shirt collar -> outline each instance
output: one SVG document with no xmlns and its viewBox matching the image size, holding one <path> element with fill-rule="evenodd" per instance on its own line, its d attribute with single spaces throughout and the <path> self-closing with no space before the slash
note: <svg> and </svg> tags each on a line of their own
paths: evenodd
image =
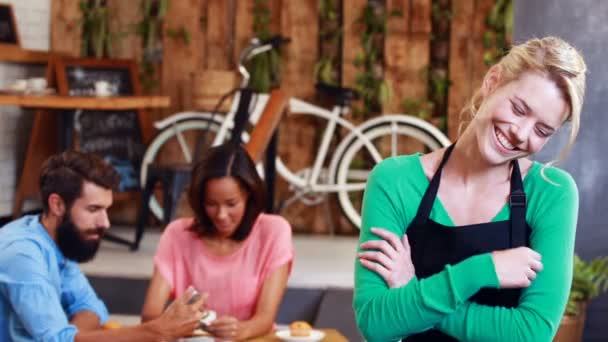
<svg viewBox="0 0 608 342">
<path fill-rule="evenodd" d="M 58 247 L 56 243 L 49 234 L 43 225 L 41 221 L 41 214 L 39 215 L 33 216 L 28 225 L 33 228 L 39 235 L 43 236 L 52 247 L 55 252 L 57 259 L 57 261 L 62 269 L 67 260 L 62 253 Z"/>
</svg>

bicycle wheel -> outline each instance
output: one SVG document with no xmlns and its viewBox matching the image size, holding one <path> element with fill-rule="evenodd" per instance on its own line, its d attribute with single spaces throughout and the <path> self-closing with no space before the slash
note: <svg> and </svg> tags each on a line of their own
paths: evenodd
<svg viewBox="0 0 608 342">
<path fill-rule="evenodd" d="M 205 144 L 201 146 L 203 151 L 210 146 L 223 122 L 223 117 L 219 117 L 211 118 L 190 119 L 177 122 L 167 127 L 159 132 L 148 146 L 143 157 L 140 172 L 140 183 L 142 187 L 146 184 L 148 172 L 148 166 L 155 163 L 168 163 L 191 164 L 196 143 L 199 134 L 203 134 L 207 131 L 205 138 Z M 163 213 L 162 202 L 157 193 L 153 193 L 150 199 L 149 207 L 154 216 L 162 222 L 164 217 Z"/>
<path fill-rule="evenodd" d="M 340 206 L 348 220 L 357 227 L 361 227 L 361 218 L 360 213 L 364 189 L 370 172 L 376 164 L 387 157 L 410 154 L 418 152 L 426 153 L 449 145 L 450 141 L 441 131 L 424 121 L 416 118 L 393 115 L 372 120 L 373 124 L 363 123 L 362 128 L 363 138 L 353 137 L 347 144 L 339 158 L 334 180 L 340 190 L 337 193 Z M 370 141 L 370 145 L 366 144 L 365 140 Z"/>
</svg>

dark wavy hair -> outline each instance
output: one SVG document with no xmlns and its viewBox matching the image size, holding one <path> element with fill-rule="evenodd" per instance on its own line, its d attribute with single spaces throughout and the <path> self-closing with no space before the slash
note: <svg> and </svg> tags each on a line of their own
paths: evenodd
<svg viewBox="0 0 608 342">
<path fill-rule="evenodd" d="M 247 194 L 247 201 L 244 215 L 238 227 L 230 238 L 236 241 L 241 241 L 247 238 L 257 218 L 264 208 L 266 196 L 264 183 L 256 171 L 255 165 L 242 145 L 231 143 L 228 143 L 211 148 L 201 160 L 197 163 L 192 172 L 191 182 L 188 194 L 189 203 L 195 215 L 195 221 L 189 229 L 201 237 L 217 235 L 217 230 L 208 216 L 204 206 L 206 186 L 209 180 L 218 178 L 233 177 Z"/>
<path fill-rule="evenodd" d="M 115 190 L 119 184 L 120 178 L 114 168 L 97 155 L 70 150 L 49 157 L 45 162 L 42 167 L 39 180 L 39 185 L 44 214 L 49 210 L 48 200 L 50 195 L 54 193 L 58 194 L 64 202 L 66 208 L 70 208 L 76 199 L 81 196 L 84 181 L 91 182 L 105 189 Z"/>
</svg>

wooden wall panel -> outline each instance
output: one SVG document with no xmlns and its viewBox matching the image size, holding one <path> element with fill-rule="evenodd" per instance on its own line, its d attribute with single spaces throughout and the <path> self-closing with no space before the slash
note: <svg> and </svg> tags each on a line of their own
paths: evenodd
<svg viewBox="0 0 608 342">
<path fill-rule="evenodd" d="M 233 49 L 235 63 L 237 62 L 241 52 L 248 44 L 253 35 L 252 27 L 253 23 L 252 11 L 254 0 L 237 0 L 235 8 L 235 27 L 234 50 Z"/>
<path fill-rule="evenodd" d="M 206 56 L 206 69 L 230 70 L 236 68 L 236 60 L 233 58 L 234 54 L 233 50 L 234 28 L 233 24 L 234 20 L 235 0 L 208 0 L 206 17 L 207 29 L 206 41 L 207 43 Z"/>
<path fill-rule="evenodd" d="M 403 112 L 401 104 L 404 99 L 423 101 L 427 98 L 427 75 L 425 71 L 429 64 L 430 53 L 431 19 L 430 21 L 431 5 L 431 0 L 419 0 L 414 2 L 407 0 L 387 0 L 387 12 L 398 10 L 403 13 L 403 17 L 394 17 L 389 19 L 385 41 L 385 67 L 384 76 L 394 92 L 390 103 L 384 105 L 384 111 L 394 113 Z"/>
<path fill-rule="evenodd" d="M 457 139 L 460 112 L 472 94 L 472 89 L 470 80 L 474 65 L 471 56 L 471 52 L 473 45 L 470 38 L 472 33 L 472 23 L 471 19 L 475 14 L 475 1 L 452 1 L 452 20 L 450 36 L 450 49 L 449 76 L 452 84 L 449 89 L 448 100 L 448 134 L 451 140 Z"/>
<path fill-rule="evenodd" d="M 483 56 L 485 50 L 483 42 L 483 36 L 486 29 L 486 19 L 494 4 L 495 0 L 475 0 L 475 15 L 472 21 L 473 25 L 471 34 L 472 46 L 471 52 L 472 56 L 472 65 L 473 65 L 471 77 L 470 79 L 472 92 L 475 92 L 479 87 L 488 68 L 485 64 Z"/>
<path fill-rule="evenodd" d="M 253 23 L 252 10 L 255 0 L 181 0 L 171 2 L 163 30 L 163 64 L 160 72 L 161 86 L 157 91 L 171 97 L 172 106 L 162 116 L 170 115 L 181 110 L 194 108 L 195 103 L 207 109 L 214 106 L 221 93 L 239 79 L 235 69 L 238 56 L 253 36 Z M 432 0 L 385 0 L 388 13 L 398 8 L 404 16 L 390 18 L 384 44 L 385 77 L 391 86 L 394 94 L 392 101 L 384 106 L 384 112 L 402 112 L 401 103 L 406 98 L 423 101 L 428 97 L 427 69 L 430 58 Z M 280 33 L 291 38 L 292 42 L 282 49 L 282 88 L 287 94 L 315 102 L 313 70 L 319 56 L 319 0 L 266 0 L 270 11 L 270 33 Z M 485 17 L 496 0 L 452 0 L 453 16 L 451 22 L 449 78 L 452 82 L 448 97 L 448 126 L 450 138 L 455 139 L 461 109 L 479 84 L 487 68 L 483 64 L 482 39 Z M 325 122 L 299 119 L 287 115 L 280 127 L 280 152 L 289 168 L 298 171 L 312 163 L 317 143 Z M 342 61 L 340 66 L 343 86 L 353 87 L 359 70 L 352 64 L 361 50 L 359 18 L 368 0 L 342 0 Z M 52 0 L 52 50 L 75 56 L 80 55 L 79 0 Z M 328 206 L 306 207 L 298 204 L 284 213 L 296 229 L 311 232 L 326 232 L 329 226 L 328 213 L 334 215 L 333 223 L 339 225 L 338 231 L 347 231 L 344 221 L 334 201 Z M 113 14 L 112 27 L 134 24 L 140 20 L 140 1 L 106 0 Z M 125 39 L 116 42 L 111 52 L 113 57 L 139 59 L 142 53 L 141 38 L 132 34 Z M 178 30 L 183 27 L 188 31 L 191 38 L 190 45 L 165 33 L 168 29 Z M 278 198 L 284 199 L 291 195 L 286 183 L 282 182 L 279 186 Z"/>
<path fill-rule="evenodd" d="M 79 4 L 80 0 L 53 0 L 51 3 L 51 51 L 62 53 L 74 57 L 79 57 L 81 49 L 81 38 L 82 30 L 79 22 L 82 16 L 80 11 Z"/>
<path fill-rule="evenodd" d="M 132 31 L 134 26 L 142 20 L 143 16 L 140 1 L 107 0 L 107 6 L 111 14 L 110 19 L 110 27 L 113 32 L 128 32 Z M 141 58 L 143 49 L 141 36 L 130 32 L 123 37 L 115 39 L 111 45 L 109 54 L 111 58 L 118 58 L 140 60 Z"/>
<path fill-rule="evenodd" d="M 314 93 L 314 67 L 318 57 L 318 36 L 319 32 L 318 17 L 318 0 L 302 0 L 298 1 L 285 1 L 281 10 L 281 16 L 282 26 L 281 31 L 283 35 L 291 38 L 291 42 L 282 48 L 283 68 L 282 88 L 292 95 L 305 98 L 311 98 Z"/>
<path fill-rule="evenodd" d="M 201 19 L 207 0 L 182 0 L 171 2 L 165 20 L 163 40 L 162 93 L 171 97 L 171 107 L 165 111 L 165 116 L 184 109 L 191 103 L 190 97 L 191 73 L 204 67 L 204 59 L 206 48 L 205 32 L 201 26 Z M 180 30 L 183 26 L 190 34 L 191 40 L 188 45 L 183 39 L 171 37 L 166 30 Z"/>
<path fill-rule="evenodd" d="M 483 36 L 486 18 L 494 4 L 495 0 L 477 0 L 473 1 L 452 1 L 453 15 L 451 28 L 449 72 L 452 85 L 449 90 L 448 103 L 448 133 L 451 140 L 456 140 L 460 123 L 460 113 L 462 109 L 468 102 L 474 93 L 479 87 L 487 69 L 483 60 L 484 49 L 483 44 Z"/>
<path fill-rule="evenodd" d="M 282 57 L 283 63 L 281 88 L 292 96 L 307 100 L 314 100 L 314 68 L 319 52 L 318 42 L 319 28 L 318 11 L 319 7 L 318 0 L 301 0 L 299 1 L 283 1 L 281 9 L 281 34 L 291 38 L 291 42 L 282 48 Z M 317 146 L 314 142 L 318 124 L 305 117 L 296 115 L 285 117 L 280 126 L 279 143 L 279 154 L 289 168 L 295 172 L 313 164 Z M 323 232 L 327 230 L 327 222 L 322 214 L 320 206 L 309 207 L 297 202 L 285 209 L 282 213 L 290 222 L 296 231 Z M 294 194 L 282 179 L 278 184 L 277 199 L 284 200 Z"/>
<path fill-rule="evenodd" d="M 342 60 L 342 85 L 345 86 L 350 87 L 354 86 L 356 77 L 358 70 L 353 64 L 357 55 L 361 50 L 361 46 L 359 33 L 361 29 L 357 23 L 363 9 L 367 3 L 367 0 L 343 0 L 343 37 Z"/>
<path fill-rule="evenodd" d="M 289 6 L 293 2 L 306 2 L 306 0 L 291 1 L 289 0 L 265 0 L 269 10 L 270 10 L 271 15 L 270 17 L 269 30 L 271 34 L 280 34 L 282 27 L 282 23 L 281 19 L 282 11 L 283 6 Z"/>
</svg>

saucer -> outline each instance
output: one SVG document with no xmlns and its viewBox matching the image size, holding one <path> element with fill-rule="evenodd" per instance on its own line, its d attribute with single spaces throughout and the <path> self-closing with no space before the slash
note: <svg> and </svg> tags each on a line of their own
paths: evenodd
<svg viewBox="0 0 608 342">
<path fill-rule="evenodd" d="M 285 330 L 280 330 L 275 333 L 276 337 L 285 342 L 316 342 L 322 340 L 325 336 L 325 332 L 318 330 L 311 330 L 309 336 L 291 336 L 290 329 L 283 329 Z"/>
</svg>

